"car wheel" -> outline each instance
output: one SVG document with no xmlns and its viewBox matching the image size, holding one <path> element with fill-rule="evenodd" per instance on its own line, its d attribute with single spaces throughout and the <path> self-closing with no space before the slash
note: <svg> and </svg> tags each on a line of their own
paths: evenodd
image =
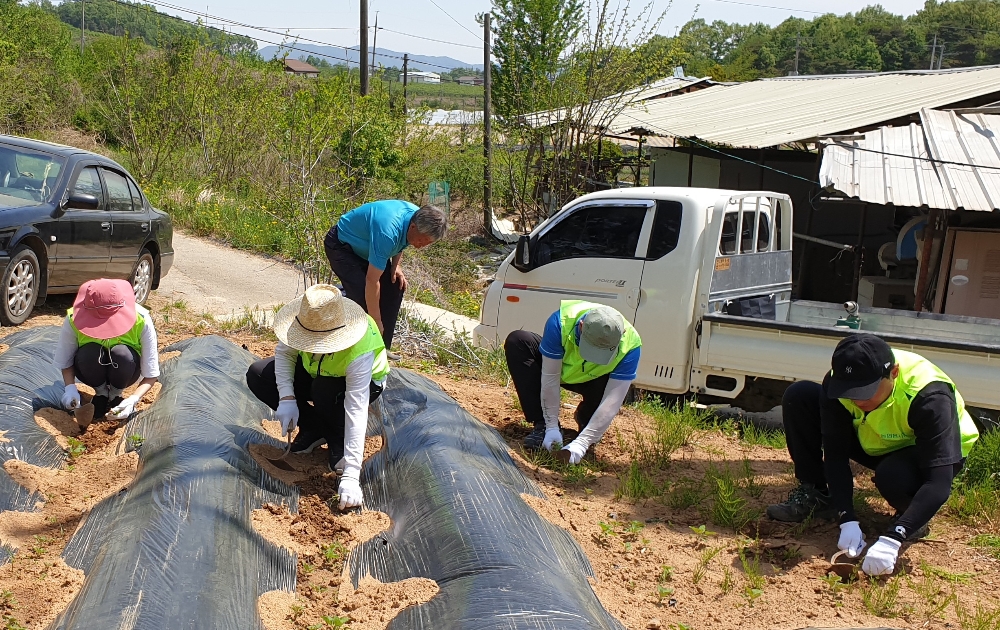
<svg viewBox="0 0 1000 630">
<path fill-rule="evenodd" d="M 154 260 L 152 255 L 148 250 L 144 249 L 141 253 L 130 280 L 134 291 L 136 303 L 141 304 L 145 304 L 151 290 L 154 271 Z"/>
<path fill-rule="evenodd" d="M 23 245 L 14 252 L 0 282 L 0 321 L 3 325 L 16 326 L 22 324 L 32 312 L 39 292 L 40 277 L 38 260 L 33 250 Z"/>
</svg>

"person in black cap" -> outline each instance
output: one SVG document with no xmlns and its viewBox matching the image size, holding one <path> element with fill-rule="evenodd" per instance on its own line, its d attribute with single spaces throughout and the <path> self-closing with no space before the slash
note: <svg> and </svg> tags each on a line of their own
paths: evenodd
<svg viewBox="0 0 1000 630">
<path fill-rule="evenodd" d="M 810 516 L 839 519 L 841 532 L 837 546 L 855 558 L 867 546 L 853 507 L 853 480 L 850 459 L 874 471 L 874 485 L 897 514 L 890 526 L 869 549 L 861 568 L 868 576 L 892 573 L 902 543 L 928 535 L 927 523 L 948 499 L 953 481 L 978 437 L 978 431 L 953 381 L 931 362 L 914 353 L 891 349 L 886 342 L 873 334 L 854 334 L 840 341 L 832 356 L 832 369 L 822 384 L 800 381 L 787 388 L 782 401 L 783 423 L 796 477 L 800 484 L 784 503 L 768 506 L 767 513 L 771 519 L 798 523 Z"/>
</svg>

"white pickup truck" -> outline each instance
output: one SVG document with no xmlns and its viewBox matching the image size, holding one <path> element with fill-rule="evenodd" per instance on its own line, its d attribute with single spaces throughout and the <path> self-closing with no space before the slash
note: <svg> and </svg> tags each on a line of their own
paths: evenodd
<svg viewBox="0 0 1000 630">
<path fill-rule="evenodd" d="M 642 358 L 635 387 L 672 394 L 695 393 L 706 402 L 724 402 L 749 411 L 766 411 L 775 407 L 788 384 L 797 380 L 822 380 L 837 341 L 854 330 L 836 324 L 846 313 L 842 304 L 792 300 L 792 203 L 786 195 L 770 192 L 741 192 L 712 189 L 649 187 L 601 191 L 572 201 L 520 240 L 515 251 L 503 262 L 485 296 L 474 337 L 481 346 L 501 343 L 511 331 L 523 328 L 540 334 L 548 317 L 563 299 L 583 299 L 613 306 L 634 324 L 643 339 Z M 956 382 L 968 405 L 987 410 L 1000 410 L 1000 321 L 873 308 L 860 310 L 860 330 L 878 334 L 896 348 L 917 352 L 937 364 Z"/>
</svg>

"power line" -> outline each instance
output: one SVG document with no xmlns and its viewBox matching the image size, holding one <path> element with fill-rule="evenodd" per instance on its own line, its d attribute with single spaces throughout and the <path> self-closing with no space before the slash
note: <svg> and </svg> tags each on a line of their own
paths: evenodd
<svg viewBox="0 0 1000 630">
<path fill-rule="evenodd" d="M 937 164 L 959 166 L 981 169 L 996 170 L 1000 170 L 1000 166 L 994 165 L 984 165 L 945 160 L 881 151 L 858 146 L 851 145 L 839 140 L 833 140 L 831 143 L 846 149 L 866 152 L 891 157 L 897 157 L 912 160 L 932 163 Z"/>
<path fill-rule="evenodd" d="M 820 12 L 782 7 L 770 5 L 766 5 L 743 2 L 735 0 L 709 0 L 715 2 L 761 8 L 773 9 L 794 12 L 811 14 L 816 15 L 824 15 L 824 12 Z"/>
<path fill-rule="evenodd" d="M 433 0 L 430 0 L 431 3 L 440 10 L 459 26 L 474 36 L 482 42 L 482 37 L 469 29 L 450 14 Z"/>
<path fill-rule="evenodd" d="M 470 45 L 431 38 L 423 36 L 415 35 L 394 30 L 383 27 L 379 27 L 379 30 L 384 30 L 392 33 L 433 42 L 446 44 L 479 50 L 481 46 Z"/>
</svg>

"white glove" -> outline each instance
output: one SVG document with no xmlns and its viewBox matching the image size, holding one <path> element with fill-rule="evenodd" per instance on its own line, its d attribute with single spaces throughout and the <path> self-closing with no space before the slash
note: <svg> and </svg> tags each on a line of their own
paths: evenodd
<svg viewBox="0 0 1000 630">
<path fill-rule="evenodd" d="M 551 451 L 554 444 L 556 443 L 563 444 L 563 437 L 560 428 L 554 428 L 552 429 L 546 429 L 542 445 L 544 449 Z"/>
<path fill-rule="evenodd" d="M 134 413 L 135 407 L 138 403 L 140 399 L 136 396 L 130 396 L 122 401 L 119 405 L 109 411 L 106 416 L 108 419 L 119 420 L 126 419 Z"/>
<path fill-rule="evenodd" d="M 845 551 L 850 558 L 854 558 L 859 555 L 866 545 L 860 525 L 858 521 L 849 521 L 840 525 L 841 533 L 838 542 L 838 549 Z"/>
<path fill-rule="evenodd" d="M 296 400 L 290 399 L 288 400 L 280 400 L 277 408 L 274 414 L 274 418 L 281 423 L 282 431 L 282 437 L 284 437 L 296 428 L 299 417 L 299 411 Z"/>
<path fill-rule="evenodd" d="M 65 386 L 65 391 L 61 398 L 61 403 L 65 409 L 72 410 L 80 407 L 81 401 L 78 389 L 75 384 L 70 384 Z"/>
<path fill-rule="evenodd" d="M 339 510 L 361 506 L 363 501 L 363 494 L 358 480 L 352 478 L 344 477 L 340 479 L 339 490 L 340 501 L 339 506 Z"/>
<path fill-rule="evenodd" d="M 869 550 L 862 564 L 862 570 L 866 575 L 873 576 L 888 574 L 892 573 L 896 562 L 899 550 L 901 546 L 901 542 L 889 537 L 881 536 L 878 540 Z"/>
<path fill-rule="evenodd" d="M 569 451 L 570 455 L 569 464 L 578 464 L 582 459 L 586 452 L 587 448 L 580 444 L 575 440 L 561 450 Z"/>
</svg>

